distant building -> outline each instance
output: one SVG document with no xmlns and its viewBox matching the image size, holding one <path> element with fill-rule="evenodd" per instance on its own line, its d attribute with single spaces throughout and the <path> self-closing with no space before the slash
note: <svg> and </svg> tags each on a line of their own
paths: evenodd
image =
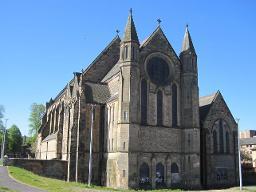
<svg viewBox="0 0 256 192">
<path fill-rule="evenodd" d="M 250 131 L 246 131 L 240 132 L 240 136 L 243 136 L 243 138 L 240 138 L 240 143 L 241 149 L 243 154 L 251 158 L 251 160 L 249 160 L 245 158 L 242 163 L 245 164 L 251 164 L 252 167 L 256 168 L 256 136 L 254 135 L 256 132 L 255 130 L 248 130 Z"/>
<path fill-rule="evenodd" d="M 93 137 L 93 182 L 115 188 L 139 188 L 150 187 L 154 188 L 163 187 L 204 188 L 233 186 L 238 182 L 237 125 L 223 97 L 219 91 L 211 95 L 199 98 L 197 57 L 188 28 L 186 28 L 181 51 L 179 55 L 175 52 L 160 26 L 143 42 L 139 41 L 132 15 L 130 13 L 123 38 L 116 36 L 86 70 L 74 73 L 74 77 L 58 95 L 46 104 L 46 112 L 42 120 L 42 125 L 38 133 L 36 159 L 60 159 L 68 161 L 67 177 L 69 181 L 74 180 L 82 182 L 86 182 L 88 178 L 88 167 L 91 119 L 92 114 L 94 118 Z M 91 104 L 95 105 L 94 110 Z"/>
<path fill-rule="evenodd" d="M 250 138 L 256 136 L 256 130 L 247 130 L 243 131 L 240 131 L 239 135 L 240 133 L 240 139 L 245 138 Z"/>
</svg>

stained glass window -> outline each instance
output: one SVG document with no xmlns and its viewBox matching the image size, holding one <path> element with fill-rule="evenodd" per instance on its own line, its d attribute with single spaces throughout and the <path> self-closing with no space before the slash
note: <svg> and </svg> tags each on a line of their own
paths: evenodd
<svg viewBox="0 0 256 192">
<path fill-rule="evenodd" d="M 177 88 L 176 84 L 173 84 L 172 87 L 172 126 L 175 127 L 177 126 Z"/>
<path fill-rule="evenodd" d="M 162 90 L 161 92 L 160 89 L 157 93 L 157 125 L 162 125 L 162 119 L 163 121 L 162 112 L 163 98 Z"/>
<path fill-rule="evenodd" d="M 145 79 L 144 78 L 141 82 L 141 124 L 146 125 L 147 123 L 147 83 Z"/>
<path fill-rule="evenodd" d="M 147 64 L 147 71 L 151 81 L 156 84 L 159 85 L 164 85 L 168 84 L 169 72 L 169 66 L 167 62 L 163 59 L 159 57 L 152 57 Z"/>
</svg>

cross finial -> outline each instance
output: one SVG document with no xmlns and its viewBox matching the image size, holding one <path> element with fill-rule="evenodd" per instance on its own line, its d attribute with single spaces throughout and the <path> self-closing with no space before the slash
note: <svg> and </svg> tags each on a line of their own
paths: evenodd
<svg viewBox="0 0 256 192">
<path fill-rule="evenodd" d="M 161 22 L 162 22 L 160 18 L 158 19 L 157 20 L 159 27 Z"/>
<path fill-rule="evenodd" d="M 129 13 L 130 11 L 130 15 L 132 15 L 132 8 L 130 8 Z"/>
<path fill-rule="evenodd" d="M 118 36 L 120 31 L 118 29 L 117 28 L 116 32 Z"/>
</svg>

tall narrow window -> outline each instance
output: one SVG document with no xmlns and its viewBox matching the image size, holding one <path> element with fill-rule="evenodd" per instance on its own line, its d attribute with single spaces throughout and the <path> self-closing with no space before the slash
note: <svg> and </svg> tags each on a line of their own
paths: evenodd
<svg viewBox="0 0 256 192">
<path fill-rule="evenodd" d="M 108 126 L 110 129 L 111 119 L 111 110 L 112 112 L 111 107 L 110 105 L 109 110 L 109 119 Z"/>
<path fill-rule="evenodd" d="M 218 152 L 217 139 L 217 134 L 215 130 L 213 132 L 213 149 L 214 153 L 217 153 Z"/>
<path fill-rule="evenodd" d="M 146 125 L 147 123 L 147 83 L 145 79 L 144 78 L 141 82 L 141 124 Z"/>
<path fill-rule="evenodd" d="M 220 145 L 219 143 L 220 147 L 220 153 L 224 153 L 224 149 L 223 134 L 223 122 L 221 118 L 219 121 L 219 139 Z"/>
<path fill-rule="evenodd" d="M 157 188 L 163 185 L 164 183 L 164 175 L 165 177 L 164 173 L 165 173 L 164 169 L 164 165 L 162 163 L 158 163 L 156 166 L 156 188 Z"/>
<path fill-rule="evenodd" d="M 114 148 L 114 139 L 112 137 L 112 152 Z"/>
<path fill-rule="evenodd" d="M 226 132 L 226 153 L 230 153 L 230 147 L 229 138 L 229 134 L 230 133 Z"/>
<path fill-rule="evenodd" d="M 171 173 L 179 173 L 179 169 L 176 163 L 172 163 L 171 166 Z"/>
<path fill-rule="evenodd" d="M 162 119 L 163 121 L 162 116 L 162 110 L 163 100 L 163 96 L 162 91 L 159 90 L 157 93 L 157 125 L 162 125 Z"/>
<path fill-rule="evenodd" d="M 128 57 L 128 46 L 126 44 L 125 49 L 125 59 L 129 58 Z"/>
<path fill-rule="evenodd" d="M 115 117 L 115 104 L 113 104 L 112 113 L 112 125 L 114 125 Z"/>
<path fill-rule="evenodd" d="M 140 167 L 139 171 L 140 181 L 140 182 L 144 182 L 149 180 L 149 168 L 148 164 L 144 162 Z"/>
<path fill-rule="evenodd" d="M 191 168 L 191 158 L 192 157 L 188 156 L 188 165 L 189 171 Z"/>
<path fill-rule="evenodd" d="M 132 60 L 136 59 L 135 58 L 135 49 L 136 48 L 132 47 Z"/>
<path fill-rule="evenodd" d="M 175 127 L 177 126 L 177 88 L 176 84 L 173 84 L 172 87 L 172 126 Z"/>
<path fill-rule="evenodd" d="M 122 49 L 122 60 L 124 60 L 125 51 L 126 50 Z"/>
<path fill-rule="evenodd" d="M 123 142 L 123 150 L 125 150 L 125 144 L 127 143 Z"/>
</svg>

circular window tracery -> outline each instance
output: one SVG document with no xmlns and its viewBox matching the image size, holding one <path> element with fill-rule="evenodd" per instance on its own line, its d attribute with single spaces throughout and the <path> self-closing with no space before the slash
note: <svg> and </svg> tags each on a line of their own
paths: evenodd
<svg viewBox="0 0 256 192">
<path fill-rule="evenodd" d="M 154 84 L 159 85 L 164 85 L 168 84 L 169 77 L 170 75 L 170 71 L 168 63 L 162 58 L 158 57 L 151 57 L 147 63 L 146 69 L 150 79 Z"/>
</svg>

